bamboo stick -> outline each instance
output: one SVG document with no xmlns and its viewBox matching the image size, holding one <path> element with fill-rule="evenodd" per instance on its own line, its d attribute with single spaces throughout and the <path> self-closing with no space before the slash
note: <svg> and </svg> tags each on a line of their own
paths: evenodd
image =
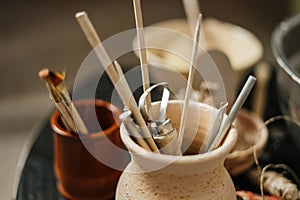
<svg viewBox="0 0 300 200">
<path fill-rule="evenodd" d="M 144 137 L 150 147 L 152 151 L 159 152 L 159 151 L 151 135 L 141 114 L 138 109 L 137 105 L 134 99 L 131 91 L 126 80 L 124 79 L 122 84 L 118 84 L 120 77 L 114 66 L 111 61 L 108 54 L 105 49 L 99 37 L 87 15 L 87 13 L 83 11 L 84 12 L 79 12 L 75 15 L 77 20 L 79 24 L 90 44 L 94 48 L 95 52 L 103 66 L 107 66 L 104 64 L 110 64 L 106 69 L 107 74 L 114 85 L 124 105 L 131 110 L 135 119 L 137 123 L 140 127 Z"/>
<path fill-rule="evenodd" d="M 142 13 L 141 9 L 140 0 L 133 0 L 134 10 L 136 26 L 137 36 L 139 48 L 139 54 L 141 69 L 142 74 L 143 88 L 144 92 L 149 88 L 150 84 L 149 77 L 148 64 L 146 50 L 145 40 L 144 36 L 143 23 Z M 146 100 L 146 104 L 147 112 L 150 108 L 151 104 L 151 95 L 148 95 Z"/>
</svg>

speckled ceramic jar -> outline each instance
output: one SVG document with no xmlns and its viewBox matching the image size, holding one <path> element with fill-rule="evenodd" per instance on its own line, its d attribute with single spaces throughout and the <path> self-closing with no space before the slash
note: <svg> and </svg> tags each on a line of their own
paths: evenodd
<svg viewBox="0 0 300 200">
<path fill-rule="evenodd" d="M 231 129 L 227 137 L 220 147 L 208 153 L 202 154 L 187 155 L 181 156 L 175 156 L 148 152 L 135 143 L 128 135 L 125 128 L 121 126 L 121 138 L 123 142 L 129 150 L 131 155 L 132 160 L 126 168 L 119 180 L 117 188 L 116 197 L 117 200 L 142 200 L 190 199 L 213 200 L 232 200 L 236 199 L 235 188 L 231 179 L 223 164 L 226 157 L 234 145 L 237 139 L 237 135 L 235 129 Z M 188 115 L 190 119 L 188 123 L 194 123 L 194 119 L 199 119 L 199 125 L 197 131 L 196 140 L 204 136 L 209 127 L 210 121 L 214 108 L 208 106 L 203 104 L 198 103 L 193 106 L 191 114 L 199 115 L 200 117 Z M 177 128 L 181 114 L 181 105 L 177 100 L 168 104 L 167 116 L 172 120 L 175 128 Z M 191 146 L 195 145 L 194 141 Z"/>
</svg>

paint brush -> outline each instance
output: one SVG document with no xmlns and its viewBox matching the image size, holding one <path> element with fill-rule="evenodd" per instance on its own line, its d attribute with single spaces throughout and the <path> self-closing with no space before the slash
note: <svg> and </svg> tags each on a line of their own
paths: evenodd
<svg viewBox="0 0 300 200">
<path fill-rule="evenodd" d="M 76 108 L 71 100 L 69 93 L 67 89 L 64 81 L 65 77 L 65 73 L 59 74 L 61 73 L 51 71 L 46 68 L 39 71 L 39 77 L 44 80 L 45 80 L 48 90 L 50 93 L 55 102 L 56 106 L 60 111 L 65 121 L 66 128 L 75 133 L 88 134 L 89 132 L 83 121 L 80 116 Z"/>
</svg>

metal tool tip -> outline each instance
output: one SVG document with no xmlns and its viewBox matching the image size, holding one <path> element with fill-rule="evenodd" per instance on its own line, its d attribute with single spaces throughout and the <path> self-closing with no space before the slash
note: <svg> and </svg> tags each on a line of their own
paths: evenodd
<svg viewBox="0 0 300 200">
<path fill-rule="evenodd" d="M 121 121 L 122 120 L 123 121 L 129 118 L 132 114 L 133 113 L 129 110 L 126 110 L 122 113 L 121 113 L 119 117 Z"/>
</svg>

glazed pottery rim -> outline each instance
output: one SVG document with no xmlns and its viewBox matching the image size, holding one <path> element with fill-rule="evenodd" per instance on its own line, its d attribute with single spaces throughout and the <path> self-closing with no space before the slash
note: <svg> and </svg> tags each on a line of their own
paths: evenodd
<svg viewBox="0 0 300 200">
<path fill-rule="evenodd" d="M 121 123 L 118 117 L 121 113 L 120 109 L 114 105 L 106 101 L 99 99 L 83 99 L 74 101 L 75 106 L 88 105 L 94 104 L 96 105 L 104 108 L 113 113 L 116 117 L 113 119 L 117 120 L 110 126 L 106 129 L 98 132 L 95 132 L 87 134 L 73 134 L 68 131 L 58 123 L 57 123 L 59 116 L 60 115 L 58 110 L 54 111 L 50 118 L 50 124 L 53 131 L 58 134 L 66 137 L 74 139 L 81 140 L 81 138 L 86 139 L 91 138 L 89 139 L 95 138 L 99 138 L 106 137 L 109 135 L 114 133 L 119 127 Z"/>
<path fill-rule="evenodd" d="M 284 70 L 289 77 L 298 84 L 300 85 L 300 75 L 294 68 L 289 66 L 287 60 L 287 58 L 283 51 L 282 44 L 286 35 L 287 35 L 289 31 L 300 25 L 300 14 L 296 15 L 288 18 L 283 21 L 277 25 L 277 26 L 274 30 L 271 37 L 271 45 L 272 51 L 276 60 L 278 63 L 280 68 Z"/>
<path fill-rule="evenodd" d="M 181 164 L 189 163 L 193 161 L 200 162 L 207 162 L 207 160 L 214 160 L 218 158 L 221 159 L 226 159 L 226 157 L 231 150 L 235 144 L 237 140 L 237 133 L 235 128 L 233 127 L 229 130 L 228 134 L 221 146 L 207 153 L 198 154 L 190 155 L 185 155 L 181 156 L 162 154 L 160 153 L 150 152 L 146 150 L 137 144 L 127 135 L 127 131 L 125 128 L 123 123 L 122 122 L 120 129 L 121 138 L 123 142 L 131 154 L 135 154 L 139 156 L 147 158 L 154 161 L 158 161 L 167 163 L 171 163 L 175 161 L 176 163 Z"/>
<path fill-rule="evenodd" d="M 246 156 L 252 154 L 253 154 L 253 148 L 255 148 L 256 152 L 257 152 L 263 149 L 266 145 L 269 135 L 268 129 L 267 128 L 263 121 L 255 114 L 254 113 L 244 109 L 242 109 L 238 115 L 237 118 L 241 115 L 244 117 L 244 116 L 248 116 L 247 119 L 248 120 L 254 119 L 250 122 L 254 124 L 255 124 L 256 128 L 261 132 L 259 133 L 260 137 L 258 138 L 259 139 L 255 138 L 255 144 L 251 146 L 246 149 L 242 150 L 237 150 L 232 152 L 228 154 L 227 158 L 232 159 L 234 159 L 241 156 Z M 255 133 L 258 134 L 258 132 Z"/>
</svg>

